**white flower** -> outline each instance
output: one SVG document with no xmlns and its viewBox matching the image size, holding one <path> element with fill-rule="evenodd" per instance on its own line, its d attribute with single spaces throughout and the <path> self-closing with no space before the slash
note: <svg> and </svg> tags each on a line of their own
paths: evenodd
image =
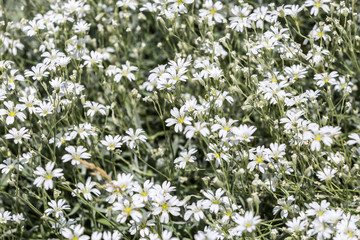
<svg viewBox="0 0 360 240">
<path fill-rule="evenodd" d="M 47 209 L 46 208 L 45 213 L 46 215 L 50 215 L 50 214 L 54 213 L 56 218 L 62 217 L 64 214 L 63 215 L 63 210 L 68 210 L 70 209 L 70 205 L 67 205 L 65 200 L 64 199 L 60 199 L 56 202 L 55 200 L 52 200 L 47 204 L 51 207 Z"/>
<path fill-rule="evenodd" d="M 161 214 L 160 218 L 160 222 L 163 223 L 168 223 L 170 218 L 169 213 L 174 216 L 179 216 L 180 214 L 180 210 L 179 206 L 181 206 L 182 205 L 180 201 L 178 200 L 176 196 L 166 195 L 168 196 L 158 195 L 154 200 L 153 204 L 152 213 L 153 215 L 157 215 Z"/>
<path fill-rule="evenodd" d="M 199 133 L 204 137 L 205 137 L 210 134 L 210 132 L 208 128 L 206 127 L 207 123 L 205 122 L 197 122 L 192 126 L 186 126 L 184 132 L 186 138 L 191 139 L 194 135 Z"/>
<path fill-rule="evenodd" d="M 210 212 L 213 213 L 218 213 L 220 208 L 220 203 L 226 201 L 227 197 L 222 197 L 222 195 L 226 192 L 222 189 L 220 188 L 216 190 L 215 195 L 212 190 L 202 191 L 202 193 L 207 199 L 206 198 L 203 202 L 203 208 L 206 209 L 210 209 Z"/>
<path fill-rule="evenodd" d="M 100 192 L 98 189 L 94 188 L 96 185 L 96 183 L 91 181 L 91 177 L 89 177 L 86 182 L 85 185 L 83 183 L 79 183 L 76 185 L 77 187 L 72 194 L 73 196 L 77 196 L 75 195 L 78 194 L 82 193 L 85 199 L 90 201 L 92 200 L 92 196 L 91 193 L 92 193 L 97 196 L 101 195 L 100 194 Z"/>
<path fill-rule="evenodd" d="M 9 221 L 11 221 L 12 215 L 11 217 L 11 212 L 7 211 L 6 211 L 2 213 L 0 213 L 0 223 L 4 225 Z"/>
<path fill-rule="evenodd" d="M 131 127 L 127 132 L 126 130 L 126 134 L 128 134 L 128 136 L 124 136 L 123 138 L 123 142 L 128 144 L 130 148 L 135 149 L 137 145 L 136 141 L 146 142 L 147 138 L 147 137 L 143 135 L 144 131 L 141 129 L 137 129 L 134 131 Z"/>
<path fill-rule="evenodd" d="M 259 216 L 255 216 L 253 212 L 251 211 L 247 211 L 244 216 L 238 215 L 240 214 L 235 214 L 233 218 L 234 222 L 238 224 L 238 226 L 230 230 L 232 231 L 229 232 L 233 232 L 233 235 L 240 236 L 241 236 L 242 232 L 246 231 L 247 232 L 252 232 L 256 229 L 256 225 L 260 223 L 261 221 Z"/>
<path fill-rule="evenodd" d="M 324 171 L 318 171 L 317 173 L 317 177 L 322 181 L 330 181 L 334 176 L 335 178 L 335 174 L 337 171 L 336 167 L 335 169 L 331 169 L 330 167 L 327 167 L 322 170 Z"/>
<path fill-rule="evenodd" d="M 310 11 L 310 14 L 317 16 L 320 8 L 324 10 L 327 14 L 330 10 L 329 6 L 324 3 L 327 3 L 331 1 L 329 0 L 306 0 L 305 5 L 307 7 L 312 7 Z"/>
<path fill-rule="evenodd" d="M 349 138 L 352 140 L 347 141 L 347 144 L 350 145 L 358 144 L 359 146 L 360 142 L 360 138 L 359 134 L 353 133 L 349 135 Z"/>
<path fill-rule="evenodd" d="M 80 164 L 79 160 L 85 159 L 89 159 L 91 156 L 91 154 L 87 153 L 87 149 L 82 146 L 77 147 L 71 146 L 69 146 L 64 149 L 69 153 L 67 154 L 65 154 L 62 158 L 63 162 L 67 162 L 71 160 L 71 164 L 74 165 Z"/>
<path fill-rule="evenodd" d="M 322 200 L 320 204 L 321 205 L 317 204 L 319 203 L 313 202 L 307 205 L 309 209 L 306 212 L 307 215 L 310 216 L 322 216 L 327 210 L 330 205 L 330 203 L 325 200 Z"/>
<path fill-rule="evenodd" d="M 39 187 L 42 185 L 44 185 L 45 190 L 52 189 L 53 187 L 53 178 L 57 178 L 63 176 L 62 169 L 54 169 L 55 165 L 55 162 L 48 162 L 45 167 L 45 169 L 39 166 L 37 167 L 35 172 L 34 173 L 35 175 L 39 175 L 40 176 L 36 178 L 34 182 L 35 186 Z"/>
<path fill-rule="evenodd" d="M 122 137 L 118 135 L 117 135 L 114 137 L 110 135 L 106 135 L 108 136 L 105 136 L 105 140 L 101 140 L 101 144 L 102 144 L 107 147 L 107 150 L 115 150 L 116 148 L 120 148 L 122 145 Z"/>
<path fill-rule="evenodd" d="M 185 221 L 188 221 L 192 215 L 193 215 L 196 221 L 199 221 L 204 218 L 203 208 L 203 204 L 202 200 L 198 200 L 196 204 L 194 203 L 193 203 L 189 206 L 185 207 L 188 209 L 185 213 L 184 218 Z"/>
<path fill-rule="evenodd" d="M 219 131 L 218 135 L 219 135 L 220 138 L 224 138 L 227 137 L 228 134 L 232 128 L 232 124 L 236 123 L 237 121 L 238 120 L 229 119 L 228 123 L 224 117 L 222 118 L 216 117 L 216 120 L 218 123 L 212 125 L 211 130 L 213 132 Z"/>
<path fill-rule="evenodd" d="M 337 76 L 338 78 L 338 73 L 335 71 L 330 72 L 332 73 L 326 73 L 316 74 L 314 77 L 315 80 L 317 80 L 317 85 L 320 87 L 324 86 L 327 82 L 328 83 L 332 85 L 335 85 L 337 83 L 336 78 Z"/>
<path fill-rule="evenodd" d="M 87 111 L 87 116 L 93 117 L 95 114 L 95 113 L 99 112 L 102 115 L 106 115 L 106 113 L 107 107 L 106 107 L 102 104 L 92 101 L 86 101 L 84 105 L 84 108 L 90 108 Z"/>
<path fill-rule="evenodd" d="M 187 163 L 189 162 L 191 163 L 195 161 L 196 159 L 196 157 L 191 155 L 195 154 L 197 151 L 197 150 L 193 148 L 193 149 L 188 150 L 190 151 L 184 150 L 184 151 L 180 153 L 180 157 L 176 158 L 174 161 L 174 163 L 178 163 L 179 168 L 184 169 L 185 169 Z"/>
<path fill-rule="evenodd" d="M 48 67 L 49 66 L 41 63 L 40 63 L 30 69 L 32 70 L 25 70 L 25 77 L 32 77 L 33 80 L 40 80 L 44 77 L 48 77 L 49 73 L 49 72 L 46 71 Z"/>
<path fill-rule="evenodd" d="M 26 106 L 22 104 L 17 104 L 16 107 L 12 101 L 5 101 L 4 104 L 5 105 L 7 109 L 0 109 L 0 116 L 7 115 L 6 120 L 6 124 L 9 125 L 13 123 L 16 116 L 21 121 L 23 121 L 26 119 L 26 115 L 20 111 L 23 111 L 26 107 Z"/>
<path fill-rule="evenodd" d="M 192 118 L 188 116 L 185 116 L 186 113 L 185 110 L 184 106 L 180 108 L 180 111 L 178 108 L 174 107 L 170 112 L 173 118 L 168 118 L 166 121 L 166 126 L 169 127 L 173 125 L 175 125 L 175 129 L 174 127 L 175 132 L 181 132 L 183 129 L 183 124 L 185 124 L 190 125 L 192 120 Z"/>
<path fill-rule="evenodd" d="M 204 4 L 203 5 L 204 9 L 200 9 L 199 14 L 200 17 L 205 18 L 209 21 L 212 21 L 213 18 L 215 21 L 220 23 L 224 21 L 226 19 L 218 12 L 223 8 L 223 4 L 219 1 L 217 1 L 214 5 L 212 0 L 206 0 Z"/>
<path fill-rule="evenodd" d="M 8 139 L 14 139 L 14 143 L 17 144 L 19 143 L 22 144 L 22 139 L 29 139 L 31 137 L 28 133 L 29 130 L 24 127 L 19 130 L 15 129 L 17 128 L 11 128 L 13 129 L 9 130 L 9 133 L 5 135 L 5 138 Z"/>
<path fill-rule="evenodd" d="M 35 108 L 35 112 L 39 114 L 41 116 L 46 116 L 52 114 L 54 109 L 54 105 L 50 102 L 40 102 L 38 107 Z"/>
<path fill-rule="evenodd" d="M 125 65 L 122 65 L 122 69 L 118 69 L 117 72 L 117 73 L 114 78 L 114 80 L 117 84 L 122 78 L 122 77 L 126 77 L 129 81 L 134 81 L 135 79 L 135 75 L 131 72 L 133 71 L 137 71 L 138 69 L 137 67 L 133 66 L 131 66 L 129 60 L 128 62 L 127 60 Z"/>
<path fill-rule="evenodd" d="M 117 210 L 121 211 L 116 220 L 121 223 L 124 223 L 126 220 L 129 215 L 134 221 L 139 222 L 142 217 L 142 216 L 141 212 L 136 209 L 141 208 L 145 206 L 142 202 L 138 201 L 130 201 L 127 199 L 126 199 L 121 202 L 115 202 L 112 209 L 113 211 L 117 211 Z"/>
<path fill-rule="evenodd" d="M 70 240 L 89 240 L 90 238 L 89 236 L 85 235 L 83 235 L 85 228 L 80 225 L 76 225 L 75 227 L 71 228 L 72 229 L 66 228 L 62 229 L 61 233 L 64 238 Z"/>
<path fill-rule="evenodd" d="M 298 218 L 293 218 L 293 219 L 286 222 L 287 227 L 288 227 L 287 229 L 289 232 L 296 233 L 303 231 L 307 225 L 308 224 L 306 220 L 305 221 L 300 217 L 296 217 Z"/>
</svg>

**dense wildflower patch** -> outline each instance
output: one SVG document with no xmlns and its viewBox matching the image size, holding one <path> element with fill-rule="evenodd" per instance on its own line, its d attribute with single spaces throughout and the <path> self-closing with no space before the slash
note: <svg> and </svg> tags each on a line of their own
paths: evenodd
<svg viewBox="0 0 360 240">
<path fill-rule="evenodd" d="M 359 84 L 360 74 L 360 2 L 353 0 L 344 1 L 324 0 L 290 1 L 162 0 L 54 0 L 12 1 L 2 0 L 0 13 L 0 239 L 34 239 L 111 240 L 128 239 L 157 240 L 196 239 L 324 239 L 353 240 L 360 239 L 360 171 L 359 166 L 360 144 Z"/>
</svg>

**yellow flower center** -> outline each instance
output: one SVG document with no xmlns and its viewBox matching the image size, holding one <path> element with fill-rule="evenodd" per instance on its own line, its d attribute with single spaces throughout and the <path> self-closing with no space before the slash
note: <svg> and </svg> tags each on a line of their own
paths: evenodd
<svg viewBox="0 0 360 240">
<path fill-rule="evenodd" d="M 9 116 L 13 116 L 13 117 L 17 114 L 15 112 L 11 112 L 10 111 Z"/>
<path fill-rule="evenodd" d="M 168 205 L 166 203 L 161 206 L 162 208 L 162 210 L 167 210 L 168 209 Z"/>
<path fill-rule="evenodd" d="M 248 228 L 250 228 L 253 224 L 251 222 L 247 222 L 249 223 L 246 223 L 245 227 Z"/>
<path fill-rule="evenodd" d="M 110 144 L 109 148 L 114 149 L 115 148 L 115 144 Z"/>
<path fill-rule="evenodd" d="M 178 121 L 178 123 L 183 123 L 184 119 L 185 118 L 180 118 Z"/>
<path fill-rule="evenodd" d="M 45 179 L 47 180 L 52 179 L 52 175 L 50 174 L 48 175 L 47 175 Z"/>
<path fill-rule="evenodd" d="M 323 32 L 319 32 L 318 35 L 320 37 L 324 36 L 323 35 Z"/>
<path fill-rule="evenodd" d="M 230 128 L 229 127 L 225 127 L 224 130 L 228 131 Z"/>
<path fill-rule="evenodd" d="M 127 207 L 127 208 L 124 209 L 124 211 L 127 215 L 128 214 L 132 211 L 132 209 Z"/>
<path fill-rule="evenodd" d="M 317 136 L 316 135 L 315 140 L 319 141 L 323 138 L 321 136 Z"/>
<path fill-rule="evenodd" d="M 257 160 L 258 163 L 261 163 L 263 161 L 262 157 L 258 157 Z"/>
<path fill-rule="evenodd" d="M 141 193 L 141 196 L 145 196 L 143 197 L 147 196 L 147 191 L 146 193 L 145 191 Z"/>
<path fill-rule="evenodd" d="M 215 155 L 216 158 L 220 158 L 220 156 L 217 152 Z"/>
<path fill-rule="evenodd" d="M 211 13 L 213 16 L 216 12 L 216 10 L 215 9 L 211 9 Z"/>
</svg>

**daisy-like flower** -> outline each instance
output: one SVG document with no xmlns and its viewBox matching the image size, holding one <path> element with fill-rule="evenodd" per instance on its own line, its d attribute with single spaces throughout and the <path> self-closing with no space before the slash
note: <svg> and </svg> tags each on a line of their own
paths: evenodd
<svg viewBox="0 0 360 240">
<path fill-rule="evenodd" d="M 39 116 L 45 116 L 50 115 L 52 114 L 54 109 L 54 105 L 50 102 L 40 102 L 38 107 L 35 108 L 35 112 L 39 114 Z"/>
<path fill-rule="evenodd" d="M 55 162 L 48 162 L 45 167 L 45 169 L 39 166 L 37 167 L 35 172 L 34 173 L 35 175 L 39 175 L 40 176 L 36 178 L 34 182 L 35 186 L 39 187 L 42 185 L 44 185 L 45 190 L 52 189 L 53 187 L 53 178 L 57 178 L 63 176 L 62 169 L 54 169 L 55 165 Z"/>
<path fill-rule="evenodd" d="M 117 135 L 114 137 L 110 135 L 106 135 L 108 136 L 105 136 L 105 140 L 101 140 L 101 144 L 107 147 L 107 150 L 111 150 L 112 151 L 116 149 L 116 148 L 120 148 L 122 145 L 122 137 L 118 135 Z"/>
<path fill-rule="evenodd" d="M 296 233 L 303 231 L 308 224 L 306 220 L 305 221 L 301 218 L 303 217 L 296 217 L 298 218 L 293 218 L 293 219 L 286 222 L 287 227 L 288 227 L 287 229 L 289 232 Z"/>
<path fill-rule="evenodd" d="M 145 203 L 148 202 L 149 198 L 149 194 L 150 190 L 152 187 L 154 183 L 149 180 L 146 180 L 143 185 L 143 187 L 139 184 L 135 184 L 133 188 L 134 192 L 138 192 L 137 193 L 133 195 L 133 199 L 135 199 L 137 200 Z"/>
<path fill-rule="evenodd" d="M 205 137 L 210 134 L 210 132 L 208 128 L 206 127 L 207 123 L 205 122 L 197 122 L 192 126 L 186 126 L 184 132 L 186 138 L 191 139 L 195 134 L 199 134 Z"/>
<path fill-rule="evenodd" d="M 14 143 L 17 144 L 22 144 L 22 139 L 30 139 L 30 134 L 28 134 L 29 130 L 24 127 L 19 130 L 15 129 L 17 128 L 11 128 L 13 129 L 9 130 L 9 133 L 5 135 L 5 138 L 8 139 L 14 139 Z"/>
<path fill-rule="evenodd" d="M 194 217 L 196 221 L 199 221 L 204 218 L 203 207 L 203 202 L 204 201 L 200 200 L 196 202 L 198 203 L 193 203 L 189 206 L 186 206 L 187 210 L 188 209 L 185 213 L 184 218 L 185 221 L 188 221 L 192 215 Z"/>
<path fill-rule="evenodd" d="M 144 134 L 143 136 L 144 131 L 141 129 L 137 129 L 134 131 L 131 127 L 127 132 L 126 130 L 126 134 L 128 134 L 128 136 L 124 136 L 123 138 L 123 142 L 128 144 L 129 147 L 133 149 L 135 149 L 138 141 L 145 142 L 146 142 L 147 138 Z"/>
<path fill-rule="evenodd" d="M 168 2 L 170 3 L 169 8 L 170 10 L 175 12 L 179 12 L 180 14 L 187 13 L 187 9 L 185 5 L 186 4 L 191 4 L 195 1 L 193 0 L 169 0 Z"/>
<path fill-rule="evenodd" d="M 330 206 L 330 203 L 325 200 L 322 200 L 320 204 L 316 203 L 318 202 L 313 202 L 307 205 L 308 209 L 306 212 L 306 215 L 311 216 L 321 216 L 327 211 L 329 206 Z"/>
<path fill-rule="evenodd" d="M 5 225 L 9 220 L 10 222 L 12 218 L 11 213 L 12 212 L 6 211 L 2 212 L 4 213 L 0 213 L 0 224 L 1 224 Z"/>
<path fill-rule="evenodd" d="M 107 184 L 107 186 L 106 191 L 111 193 L 111 195 L 105 199 L 105 200 L 111 204 L 111 203 L 115 202 L 115 200 L 121 201 L 123 196 L 123 194 L 127 194 L 131 195 L 132 194 L 134 189 L 133 188 L 134 184 L 132 180 L 133 180 L 134 176 L 132 174 L 128 174 L 122 173 L 124 174 L 118 174 L 117 176 L 117 180 L 114 180 Z"/>
<path fill-rule="evenodd" d="M 249 159 L 252 160 L 252 161 L 248 163 L 247 170 L 248 168 L 251 172 L 252 171 L 256 168 L 254 167 L 258 167 L 259 171 L 263 173 L 265 172 L 266 164 L 265 162 L 269 160 L 267 152 L 264 146 L 259 146 L 256 148 L 250 149 L 249 154 Z"/>
<path fill-rule="evenodd" d="M 84 108 L 90 108 L 87 111 L 87 116 L 93 117 L 97 112 L 101 114 L 102 115 L 106 115 L 106 113 L 107 107 L 102 104 L 92 101 L 86 101 L 84 105 Z"/>
<path fill-rule="evenodd" d="M 319 171 L 317 172 L 317 176 L 320 180 L 321 181 L 329 181 L 334 177 L 335 177 L 336 172 L 337 174 L 337 170 L 336 168 L 332 169 L 331 167 L 327 167 L 322 170 L 324 171 Z"/>
<path fill-rule="evenodd" d="M 85 199 L 91 201 L 93 200 L 92 194 L 96 195 L 94 196 L 98 196 L 101 194 L 99 190 L 93 187 L 97 186 L 96 185 L 96 183 L 91 181 L 91 177 L 89 177 L 86 182 L 85 185 L 83 183 L 79 183 L 75 186 L 77 187 L 72 194 L 73 196 L 77 196 L 75 195 L 78 194 L 82 193 Z"/>
<path fill-rule="evenodd" d="M 76 33 L 80 33 L 82 34 L 87 32 L 90 28 L 90 24 L 81 19 L 80 21 L 76 23 L 73 27 L 74 32 Z"/>
<path fill-rule="evenodd" d="M 255 215 L 252 211 L 249 211 L 245 212 L 244 216 L 238 215 L 240 214 L 235 214 L 233 218 L 234 222 L 238 224 L 238 226 L 233 229 L 231 230 L 237 234 L 234 235 L 240 236 L 244 231 L 248 232 L 252 232 L 256 229 L 256 225 L 260 223 L 261 221 L 260 217 Z"/>
<path fill-rule="evenodd" d="M 178 71 L 175 67 L 169 67 L 165 73 L 160 77 L 161 80 L 165 79 L 169 81 L 171 82 L 169 83 L 175 84 L 181 81 L 183 82 L 187 82 L 185 81 L 189 78 L 184 74 L 188 71 L 184 68 L 180 68 Z"/>
<path fill-rule="evenodd" d="M 63 217 L 64 214 L 63 213 L 64 210 L 68 210 L 72 208 L 69 207 L 71 206 L 65 203 L 67 202 L 63 199 L 59 199 L 57 202 L 54 200 L 52 200 L 47 204 L 51 207 L 47 209 L 46 208 L 45 213 L 46 215 L 50 215 L 50 214 L 54 213 L 54 214 L 56 218 Z"/>
<path fill-rule="evenodd" d="M 8 81 L 4 84 L 7 84 L 9 90 L 14 90 L 15 88 L 15 81 L 24 81 L 24 77 L 22 75 L 18 74 L 15 74 L 19 71 L 15 69 L 13 69 L 11 70 L 9 75 L 5 75 L 5 79 Z"/>
<path fill-rule="evenodd" d="M 192 155 L 194 154 L 198 151 L 197 150 L 193 148 L 193 149 L 188 150 L 190 151 L 184 150 L 184 151 L 180 153 L 180 157 L 176 158 L 174 161 L 181 169 L 185 169 L 187 163 L 189 162 L 191 163 L 195 161 L 196 159 L 196 157 Z"/>
<path fill-rule="evenodd" d="M 338 78 L 338 73 L 335 71 L 330 72 L 332 73 L 324 73 L 316 74 L 314 77 L 315 80 L 317 80 L 317 82 L 316 84 L 320 87 L 324 86 L 327 82 L 328 83 L 332 85 L 335 85 L 337 83 L 336 78 L 337 76 Z"/>
<path fill-rule="evenodd" d="M 40 80 L 44 77 L 48 77 L 49 76 L 49 72 L 47 71 L 48 65 L 47 65 L 40 63 L 30 69 L 32 70 L 25 70 L 25 77 L 32 77 L 33 80 Z"/>
<path fill-rule="evenodd" d="M 359 134 L 353 133 L 349 135 L 349 138 L 352 140 L 347 141 L 347 144 L 350 145 L 358 144 L 359 146 L 360 142 L 360 138 Z"/>
<path fill-rule="evenodd" d="M 281 210 L 280 214 L 281 218 L 287 218 L 289 212 L 290 210 L 293 214 L 294 213 L 300 210 L 298 206 L 292 203 L 296 200 L 295 199 L 293 196 L 289 196 L 287 199 L 283 198 L 279 199 L 278 202 L 279 205 L 275 206 L 273 210 L 273 214 L 275 215 Z"/>
<path fill-rule="evenodd" d="M 129 60 L 128 62 L 127 60 L 125 65 L 122 65 L 122 69 L 118 69 L 117 72 L 117 73 L 114 78 L 114 80 L 117 84 L 122 78 L 122 77 L 126 77 L 129 81 L 134 81 L 135 79 L 135 75 L 131 72 L 133 71 L 137 71 L 138 69 L 137 67 L 133 66 L 131 66 Z"/>
<path fill-rule="evenodd" d="M 113 211 L 117 211 L 117 210 L 121 211 L 116 220 L 121 223 L 125 223 L 128 217 L 130 216 L 134 221 L 139 222 L 142 217 L 141 211 L 136 210 L 145 206 L 142 202 L 138 201 L 130 201 L 127 199 L 126 199 L 121 202 L 115 202 L 112 209 Z"/>
<path fill-rule="evenodd" d="M 319 12 L 320 9 L 323 9 L 324 11 L 324 12 L 328 13 L 330 10 L 329 6 L 325 3 L 329 3 L 331 1 L 329 0 L 306 0 L 305 5 L 307 7 L 312 7 L 310 11 L 310 14 L 317 16 Z"/>
<path fill-rule="evenodd" d="M 90 238 L 89 236 L 85 235 L 83 235 L 85 229 L 81 225 L 77 225 L 74 227 L 70 228 L 66 228 L 62 229 L 61 233 L 64 238 L 70 240 L 89 240 Z"/>
<path fill-rule="evenodd" d="M 19 98 L 19 101 L 23 103 L 23 105 L 25 105 L 28 110 L 30 114 L 34 113 L 36 109 L 36 106 L 40 104 L 41 102 L 40 100 L 36 99 L 36 95 L 34 94 L 30 94 L 30 95 Z"/>
<path fill-rule="evenodd" d="M 255 138 L 251 135 L 257 130 L 257 128 L 253 126 L 241 125 L 238 127 L 233 127 L 232 126 L 231 131 L 235 136 L 236 140 L 238 140 L 242 142 L 249 142 Z"/>
<path fill-rule="evenodd" d="M 224 117 L 222 118 L 216 117 L 216 121 L 219 122 L 211 126 L 211 131 L 214 132 L 219 131 L 219 137 L 221 138 L 225 138 L 231 130 L 232 129 L 232 125 L 237 122 L 237 120 L 229 119 L 228 123 Z"/>
<path fill-rule="evenodd" d="M 212 0 L 206 0 L 203 6 L 203 9 L 200 9 L 199 15 L 201 16 L 199 17 L 205 18 L 209 21 L 212 21 L 213 18 L 215 21 L 220 23 L 224 21 L 226 19 L 218 12 L 223 8 L 223 4 L 219 1 L 218 1 L 215 3 L 214 4 Z"/>
<path fill-rule="evenodd" d="M 0 164 L 1 173 L 4 174 L 6 174 L 10 172 L 15 169 L 19 169 L 17 170 L 22 171 L 23 167 L 19 162 L 19 160 L 13 160 L 10 158 L 8 158 L 4 160 L 2 164 Z"/>
<path fill-rule="evenodd" d="M 83 63 L 89 68 L 90 68 L 94 66 L 102 67 L 101 63 L 102 61 L 102 56 L 99 52 L 95 51 L 91 51 L 90 54 L 91 55 L 86 55 L 82 56 L 82 58 L 85 62 Z"/>
<path fill-rule="evenodd" d="M 203 200 L 203 208 L 205 209 L 209 209 L 211 213 L 218 213 L 220 208 L 220 204 L 225 201 L 226 201 L 227 197 L 222 197 L 222 195 L 226 192 L 222 189 L 220 188 L 216 190 L 215 195 L 212 190 L 202 191 L 202 194 L 208 199 Z"/>
<path fill-rule="evenodd" d="M 71 146 L 69 146 L 64 149 L 69 153 L 67 154 L 65 154 L 62 158 L 63 162 L 67 162 L 71 160 L 71 164 L 74 165 L 80 164 L 79 160 L 85 159 L 89 159 L 91 156 L 91 154 L 86 152 L 88 150 L 82 146 L 77 147 Z"/>
<path fill-rule="evenodd" d="M 160 218 L 160 222 L 163 223 L 168 223 L 170 218 L 169 213 L 174 216 L 179 216 L 180 214 L 180 210 L 179 206 L 181 206 L 182 205 L 180 201 L 178 200 L 176 196 L 166 195 L 168 196 L 159 195 L 154 199 L 153 204 L 152 215 L 157 215 L 161 214 Z"/>
<path fill-rule="evenodd" d="M 192 118 L 188 116 L 185 116 L 186 114 L 184 106 L 180 108 L 180 111 L 178 108 L 174 107 L 170 112 L 173 118 L 168 118 L 166 121 L 166 126 L 169 127 L 173 125 L 175 125 L 175 129 L 174 127 L 175 132 L 181 132 L 183 129 L 183 124 L 185 124 L 190 125 L 192 120 Z"/>
<path fill-rule="evenodd" d="M 16 107 L 12 101 L 5 101 L 4 104 L 5 105 L 7 109 L 0 109 L 0 116 L 2 116 L 7 115 L 6 120 L 6 124 L 9 125 L 13 123 L 14 123 L 15 117 L 16 117 L 21 120 L 19 121 L 23 121 L 26 119 L 26 115 L 23 113 L 22 112 L 26 107 L 26 106 L 22 104 L 17 104 Z"/>
</svg>

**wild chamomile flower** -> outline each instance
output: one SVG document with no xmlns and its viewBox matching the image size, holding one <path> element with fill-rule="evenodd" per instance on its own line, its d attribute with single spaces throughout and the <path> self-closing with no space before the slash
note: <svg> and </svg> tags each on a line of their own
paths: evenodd
<svg viewBox="0 0 360 240">
<path fill-rule="evenodd" d="M 65 148 L 65 149 L 67 153 L 62 157 L 62 161 L 65 162 L 67 162 L 71 160 L 71 164 L 73 165 L 77 165 L 80 164 L 79 160 L 88 159 L 90 159 L 91 155 L 92 154 L 85 152 L 88 150 L 82 146 L 75 147 L 73 146 L 69 146 Z"/>
<path fill-rule="evenodd" d="M 44 186 L 45 190 L 51 189 L 54 187 L 53 184 L 53 178 L 58 178 L 63 176 L 62 169 L 56 168 L 58 169 L 54 169 L 55 165 L 55 162 L 48 162 L 45 167 L 45 169 L 39 166 L 37 167 L 35 172 L 34 173 L 34 174 L 40 176 L 35 179 L 34 184 L 38 187 L 40 187 L 42 185 Z"/>
</svg>

